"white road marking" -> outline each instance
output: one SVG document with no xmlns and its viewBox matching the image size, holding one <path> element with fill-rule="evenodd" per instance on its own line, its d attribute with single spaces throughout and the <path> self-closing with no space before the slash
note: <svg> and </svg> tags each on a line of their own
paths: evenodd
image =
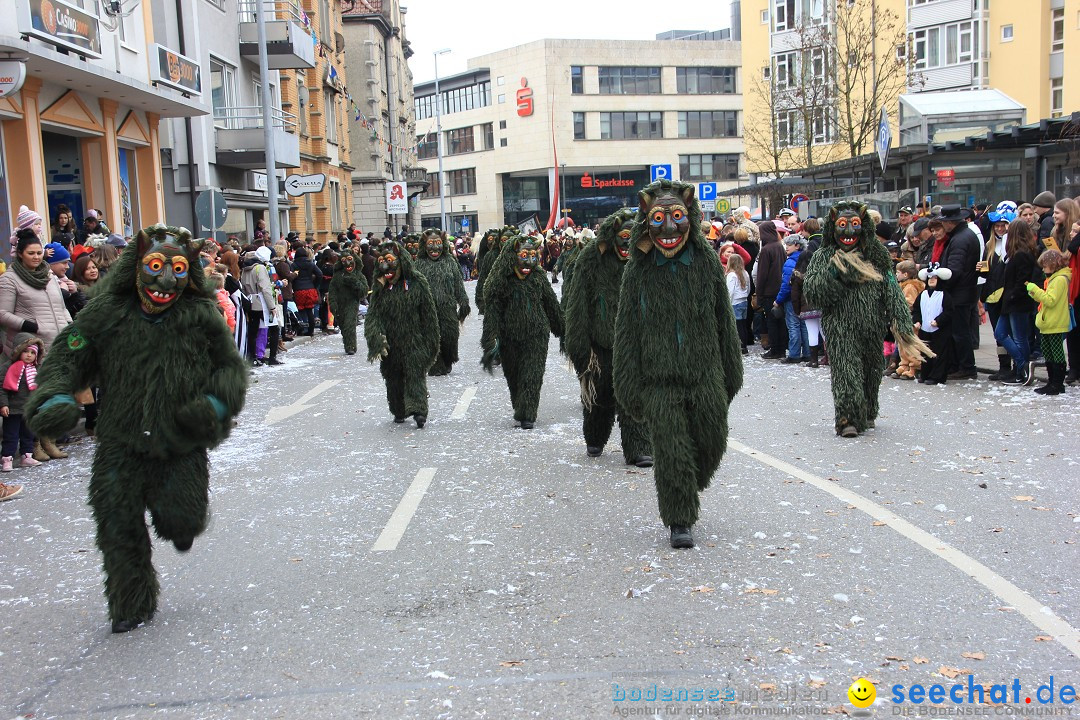
<svg viewBox="0 0 1080 720">
<path fill-rule="evenodd" d="M 403 536 L 412 518 L 436 473 L 437 468 L 421 468 L 410 485 L 372 548 L 372 552 L 390 551 L 395 549 Z"/>
<path fill-rule="evenodd" d="M 875 502 L 837 484 L 811 474 L 783 461 L 728 438 L 729 447 L 779 471 L 803 481 L 862 511 L 950 564 L 985 587 L 1007 605 L 1014 608 L 1034 625 L 1053 638 L 1075 656 L 1080 656 L 1080 632 L 1052 611 L 1015 585 L 978 561 L 930 534 Z"/>
<path fill-rule="evenodd" d="M 477 388 L 473 386 L 465 389 L 459 401 L 451 414 L 450 419 L 455 420 L 463 419 L 470 405 L 477 393 Z"/>
<path fill-rule="evenodd" d="M 306 403 L 326 391 L 342 382 L 342 378 L 322 382 L 290 405 L 271 408 L 265 417 L 265 424 L 273 425 L 312 407 Z"/>
</svg>

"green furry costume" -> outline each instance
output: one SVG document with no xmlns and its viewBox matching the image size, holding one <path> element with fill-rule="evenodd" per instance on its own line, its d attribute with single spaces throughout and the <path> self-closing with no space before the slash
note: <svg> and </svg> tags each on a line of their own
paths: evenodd
<svg viewBox="0 0 1080 720">
<path fill-rule="evenodd" d="M 885 365 L 882 343 L 887 331 L 891 328 L 897 343 L 910 350 L 910 354 L 933 355 L 915 335 L 908 306 L 894 275 L 894 266 L 886 249 L 875 237 L 875 225 L 864 205 L 843 201 L 832 208 L 824 225 L 822 245 L 813 255 L 804 279 L 804 293 L 808 301 L 821 310 L 823 333 L 828 345 L 837 434 L 852 437 L 874 426 L 879 407 L 878 395 Z"/>
<path fill-rule="evenodd" d="M 156 535 L 186 552 L 207 524 L 209 479 L 207 451 L 228 437 L 234 416 L 243 409 L 249 373 L 206 285 L 199 259 L 200 242 L 193 242 L 187 229 L 154 225 L 142 231 L 98 285 L 94 297 L 55 340 L 38 376 L 39 385 L 25 412 L 34 432 L 53 438 L 74 427 L 81 413 L 72 396 L 83 387 L 99 386 L 103 399 L 97 427 L 97 444 L 89 486 L 89 499 L 97 526 L 97 544 L 103 555 L 106 594 L 114 633 L 128 631 L 154 616 L 159 590 L 144 513 L 149 509 Z"/>
<path fill-rule="evenodd" d="M 662 521 L 672 529 L 672 547 L 693 547 L 691 528 L 699 516 L 699 492 L 707 488 L 727 446 L 729 405 L 743 382 L 742 355 L 723 269 L 718 258 L 701 233 L 701 212 L 692 184 L 664 180 L 650 184 L 640 194 L 640 206 L 633 229 L 631 259 L 623 274 L 614 346 L 614 393 L 621 410 L 648 425 L 655 461 L 654 475 Z"/>
<path fill-rule="evenodd" d="M 572 277 L 574 270 L 574 260 L 584 245 L 579 239 L 573 238 L 572 243 L 568 246 L 564 243 L 559 256 L 555 264 L 554 273 L 562 275 L 564 283 L 569 283 Z"/>
<path fill-rule="evenodd" d="M 369 363 L 380 358 L 380 371 L 385 381 L 389 407 L 396 423 L 403 423 L 406 416 L 413 416 L 418 428 L 424 427 L 428 412 L 427 373 L 439 351 L 439 325 L 434 301 L 426 278 L 415 270 L 407 252 L 399 243 L 385 239 L 378 247 L 373 288 L 365 321 L 365 331 Z"/>
<path fill-rule="evenodd" d="M 621 278 L 629 256 L 631 231 L 636 211 L 625 207 L 605 219 L 596 238 L 576 252 L 574 281 L 564 283 L 562 302 L 565 315 L 565 331 L 563 349 L 573 364 L 581 383 L 583 412 L 583 432 L 589 456 L 599 456 L 609 438 L 618 413 L 624 459 L 627 464 L 636 464 L 641 467 L 652 466 L 651 449 L 646 428 L 623 413 L 619 413 L 612 382 L 612 360 Z"/>
<path fill-rule="evenodd" d="M 346 354 L 353 355 L 357 352 L 357 327 L 359 307 L 369 290 L 366 279 L 351 250 L 345 250 L 336 264 L 329 288 L 329 307 L 335 318 L 335 323 L 340 329 Z"/>
<path fill-rule="evenodd" d="M 477 274 L 477 283 L 474 292 L 474 300 L 479 314 L 484 315 L 483 304 L 482 281 L 486 274 L 483 270 L 486 258 L 491 254 L 494 258 L 498 253 L 500 229 L 488 229 L 484 235 L 479 245 L 475 259 L 475 266 Z"/>
<path fill-rule="evenodd" d="M 412 261 L 416 261 L 418 259 L 422 242 L 420 233 L 408 233 L 403 240 L 405 249 L 408 253 Z"/>
<path fill-rule="evenodd" d="M 451 246 L 445 233 L 438 230 L 428 230 L 423 234 L 424 242 L 416 268 L 428 281 L 439 318 L 440 351 L 428 374 L 434 376 L 449 374 L 453 364 L 459 360 L 458 349 L 460 327 L 471 310 L 460 267 L 452 252 Z"/>
<path fill-rule="evenodd" d="M 502 250 L 511 239 L 519 234 L 518 228 L 513 225 L 507 225 L 497 231 L 498 237 L 495 245 L 486 252 L 482 261 L 478 260 L 479 266 L 477 284 L 475 295 L 478 311 L 482 315 L 486 311 L 484 289 L 484 284 Z"/>
<path fill-rule="evenodd" d="M 534 428 L 546 364 L 550 330 L 557 338 L 563 336 L 563 315 L 557 298 L 544 272 L 539 266 L 539 243 L 527 236 L 518 235 L 504 245 L 485 283 L 484 294 L 487 311 L 484 317 L 481 345 L 483 350 L 482 365 L 490 373 L 497 358 L 501 359 L 504 374 L 510 391 L 514 418 L 524 430 Z"/>
</svg>

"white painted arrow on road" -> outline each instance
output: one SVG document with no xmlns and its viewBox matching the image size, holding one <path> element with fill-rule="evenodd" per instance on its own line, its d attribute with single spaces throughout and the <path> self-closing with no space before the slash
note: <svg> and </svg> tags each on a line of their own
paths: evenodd
<svg viewBox="0 0 1080 720">
<path fill-rule="evenodd" d="M 315 406 L 306 404 L 306 403 L 333 387 L 342 382 L 342 378 L 334 380 L 328 380 L 321 383 L 290 405 L 272 408 L 267 414 L 264 422 L 269 425 L 273 425 Z"/>
</svg>

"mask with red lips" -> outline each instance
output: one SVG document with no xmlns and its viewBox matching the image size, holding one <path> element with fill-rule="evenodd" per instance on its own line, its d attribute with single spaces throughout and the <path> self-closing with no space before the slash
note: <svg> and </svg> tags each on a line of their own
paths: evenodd
<svg viewBox="0 0 1080 720">
<path fill-rule="evenodd" d="M 156 315 L 168 310 L 181 296 L 190 283 L 191 264 L 186 248 L 193 247 L 197 254 L 198 248 L 192 243 L 190 232 L 183 228 L 175 228 L 155 225 L 140 232 L 138 242 L 140 257 L 136 281 L 136 286 L 142 310 L 147 314 Z"/>
<path fill-rule="evenodd" d="M 694 193 L 694 185 L 685 185 L 680 194 L 675 188 L 670 189 L 662 188 L 654 197 L 644 190 L 641 194 L 640 210 L 643 215 L 648 237 L 639 240 L 639 248 L 646 253 L 654 246 L 667 258 L 675 257 L 685 245 L 690 233 L 690 220 L 688 207 L 693 199 Z"/>
<path fill-rule="evenodd" d="M 841 247 L 845 249 L 851 249 L 856 245 L 862 235 L 863 225 L 863 219 L 859 214 L 850 209 L 846 209 L 839 212 L 835 219 L 835 238 Z"/>
<path fill-rule="evenodd" d="M 444 240 L 440 232 L 433 230 L 429 230 L 424 233 L 424 237 L 425 251 L 428 257 L 432 260 L 438 260 L 442 255 L 444 251 Z"/>
<path fill-rule="evenodd" d="M 392 242 L 384 242 L 378 247 L 376 259 L 376 268 L 379 282 L 385 286 L 395 284 L 401 272 L 399 255 L 401 251 L 399 244 Z"/>
<path fill-rule="evenodd" d="M 518 278 L 523 280 L 527 278 L 538 266 L 539 259 L 538 254 L 538 245 L 527 238 L 516 247 L 514 263 L 514 270 L 515 274 Z"/>
</svg>

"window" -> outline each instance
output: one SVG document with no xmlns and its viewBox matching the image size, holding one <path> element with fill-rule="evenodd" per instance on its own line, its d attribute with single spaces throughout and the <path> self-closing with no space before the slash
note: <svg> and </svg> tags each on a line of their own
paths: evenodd
<svg viewBox="0 0 1080 720">
<path fill-rule="evenodd" d="M 762 67 L 762 79 L 765 81 L 769 81 L 772 75 L 771 68 L 768 64 Z"/>
<path fill-rule="evenodd" d="M 815 108 L 812 113 L 812 119 L 813 143 L 818 144 L 824 144 L 833 142 L 835 138 L 834 127 L 828 112 L 825 108 Z"/>
<path fill-rule="evenodd" d="M 427 189 L 418 197 L 427 199 L 439 197 L 439 172 L 429 172 L 427 175 Z"/>
<path fill-rule="evenodd" d="M 1051 37 L 1052 43 L 1050 53 L 1061 52 L 1064 50 L 1064 8 L 1052 9 L 1051 26 Z"/>
<path fill-rule="evenodd" d="M 475 150 L 474 141 L 474 134 L 472 126 L 445 131 L 445 146 L 447 155 L 454 155 L 472 152 Z"/>
<path fill-rule="evenodd" d="M 212 5 L 220 10 L 224 10 L 224 0 L 207 0 L 208 4 Z"/>
<path fill-rule="evenodd" d="M 799 120 L 798 113 L 794 111 L 782 111 L 778 113 L 776 120 L 776 141 L 777 147 L 790 147 L 800 144 L 799 135 Z"/>
<path fill-rule="evenodd" d="M 325 126 L 326 124 L 325 137 L 327 142 L 333 144 L 338 144 L 337 135 L 338 131 L 337 127 L 338 121 L 336 93 L 330 90 L 323 90 L 324 100 Z"/>
<path fill-rule="evenodd" d="M 214 111 L 215 126 L 221 128 L 234 128 L 234 121 L 231 116 L 232 110 L 236 105 L 235 98 L 235 69 L 211 57 L 210 64 L 210 69 L 212 104 Z"/>
<path fill-rule="evenodd" d="M 691 111 L 678 113 L 679 133 L 679 138 L 711 138 L 738 137 L 737 111 Z"/>
<path fill-rule="evenodd" d="M 571 66 L 571 90 L 572 94 L 583 94 L 583 70 L 582 66 Z"/>
<path fill-rule="evenodd" d="M 774 0 L 774 31 L 778 32 L 795 29 L 796 25 L 796 0 Z"/>
<path fill-rule="evenodd" d="M 440 91 L 442 105 L 438 109 L 442 115 L 483 107 L 491 106 L 491 85 L 490 80 L 460 88 Z M 435 97 L 433 94 L 414 98 L 414 113 L 416 121 L 435 116 L 436 110 Z"/>
<path fill-rule="evenodd" d="M 599 94 L 661 94 L 660 67 L 598 67 Z"/>
<path fill-rule="evenodd" d="M 586 139 L 585 128 L 585 112 L 573 112 L 573 131 L 575 140 L 582 140 Z"/>
<path fill-rule="evenodd" d="M 680 179 L 684 182 L 691 181 L 734 180 L 738 179 L 739 169 L 739 154 L 705 154 L 703 155 L 680 155 Z"/>
<path fill-rule="evenodd" d="M 319 40 L 328 48 L 334 48 L 332 32 L 332 17 L 329 0 L 320 0 L 320 5 L 318 22 L 319 26 Z"/>
<path fill-rule="evenodd" d="M 487 123 L 480 126 L 483 137 L 483 150 L 490 150 L 494 149 L 493 123 Z"/>
<path fill-rule="evenodd" d="M 505 94 L 499 94 L 497 100 L 498 104 L 504 104 L 506 98 Z"/>
<path fill-rule="evenodd" d="M 508 142 L 507 138 L 500 138 L 500 147 L 507 147 Z"/>
<path fill-rule="evenodd" d="M 341 231 L 344 227 L 341 211 L 340 194 L 340 184 L 338 180 L 334 179 L 329 179 L 329 191 L 332 228 L 335 233 Z"/>
<path fill-rule="evenodd" d="M 498 76 L 496 80 L 496 85 L 499 86 L 504 86 L 505 84 L 505 76 Z"/>
<path fill-rule="evenodd" d="M 504 131 L 507 127 L 507 123 L 505 120 L 501 120 L 499 124 L 499 129 Z"/>
<path fill-rule="evenodd" d="M 677 67 L 676 71 L 677 89 L 678 94 L 736 94 L 736 67 Z"/>
<path fill-rule="evenodd" d="M 760 21 L 761 24 L 769 24 L 769 13 L 768 9 L 761 10 Z"/>
<path fill-rule="evenodd" d="M 915 56 L 915 68 L 919 70 L 972 62 L 977 59 L 979 43 L 978 33 L 980 25 L 972 20 L 912 32 L 909 37 Z M 1003 26 L 1002 31 L 1004 41 L 1005 27 L 1009 28 L 1010 40 L 1013 26 Z"/>
<path fill-rule="evenodd" d="M 1013 25 L 1009 24 L 1007 25 L 1001 25 L 1001 42 L 1012 42 L 1014 35 Z"/>
<path fill-rule="evenodd" d="M 447 176 L 447 194 L 452 196 L 461 195 L 476 194 L 476 189 L 475 168 L 464 169 L 448 171 Z"/>
<path fill-rule="evenodd" d="M 794 52 L 790 52 L 775 56 L 775 87 L 781 90 L 786 89 L 798 83 L 798 54 Z"/>
<path fill-rule="evenodd" d="M 811 76 L 812 81 L 824 82 L 826 75 L 825 50 L 821 48 L 812 48 L 809 52 Z"/>
<path fill-rule="evenodd" d="M 1051 80 L 1051 118 L 1057 118 L 1063 116 L 1063 78 L 1058 77 Z"/>
<path fill-rule="evenodd" d="M 427 135 L 417 137 L 418 148 L 417 149 L 417 155 L 418 159 L 429 159 L 438 157 L 438 138 L 437 134 L 428 133 Z"/>
<path fill-rule="evenodd" d="M 663 137 L 661 112 L 619 112 L 615 113 L 600 113 L 601 140 L 646 139 L 658 139 Z"/>
<path fill-rule="evenodd" d="M 300 135 L 307 136 L 308 108 L 308 92 L 304 84 L 303 73 L 297 73 L 296 84 L 299 108 L 297 113 L 299 121 L 299 129 Z"/>
</svg>

